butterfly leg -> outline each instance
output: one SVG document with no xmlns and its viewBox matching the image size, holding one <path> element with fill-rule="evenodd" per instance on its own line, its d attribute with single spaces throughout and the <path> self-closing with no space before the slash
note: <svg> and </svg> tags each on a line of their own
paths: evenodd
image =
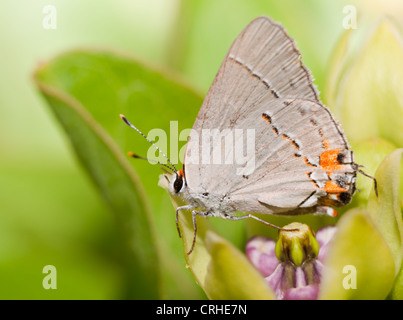
<svg viewBox="0 0 403 320">
<path fill-rule="evenodd" d="M 181 238 L 181 234 L 178 221 L 178 215 L 180 210 L 190 210 L 195 208 L 191 205 L 184 205 L 186 206 L 181 206 L 176 209 L 175 216 L 176 227 L 178 232 L 179 237 Z"/>
<path fill-rule="evenodd" d="M 299 229 L 285 229 L 277 226 L 266 221 L 255 216 L 251 214 L 246 214 L 248 215 L 240 216 L 234 216 L 228 215 L 224 216 L 225 219 L 234 220 L 234 221 L 246 219 L 251 218 L 264 224 L 271 227 L 275 228 L 279 230 L 292 231 L 296 231 Z"/>
<path fill-rule="evenodd" d="M 192 213 L 192 220 L 193 222 L 194 234 L 191 248 L 187 253 L 187 255 L 190 255 L 192 252 L 194 248 L 196 240 L 197 229 L 196 216 L 199 215 L 205 217 L 210 217 L 214 216 L 214 215 L 208 212 L 205 212 L 193 210 Z"/>
<path fill-rule="evenodd" d="M 358 172 L 369 178 L 373 180 L 374 184 L 374 188 L 376 196 L 378 197 L 378 193 L 377 182 L 376 178 L 366 173 L 360 169 L 359 168 Z"/>
</svg>

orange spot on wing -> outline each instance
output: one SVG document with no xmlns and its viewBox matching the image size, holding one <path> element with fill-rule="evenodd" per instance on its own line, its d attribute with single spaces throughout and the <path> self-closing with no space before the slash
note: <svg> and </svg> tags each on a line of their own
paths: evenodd
<svg viewBox="0 0 403 320">
<path fill-rule="evenodd" d="M 333 194 L 337 194 L 343 192 L 347 192 L 347 190 L 339 186 L 332 181 L 330 180 L 328 181 L 327 181 L 325 185 L 322 189 L 328 193 Z"/>
<path fill-rule="evenodd" d="M 337 149 L 333 149 L 331 150 L 327 150 L 321 153 L 320 158 L 320 165 L 327 173 L 331 172 L 335 170 L 339 170 L 343 168 L 343 166 L 338 162 L 337 157 L 341 150 Z"/>
</svg>

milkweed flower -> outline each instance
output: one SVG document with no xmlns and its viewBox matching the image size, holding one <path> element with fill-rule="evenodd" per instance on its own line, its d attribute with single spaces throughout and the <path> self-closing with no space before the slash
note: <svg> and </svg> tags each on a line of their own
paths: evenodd
<svg viewBox="0 0 403 320">
<path fill-rule="evenodd" d="M 284 227 L 284 229 L 298 229 L 298 231 L 280 231 L 277 242 L 269 238 L 258 236 L 251 238 L 246 245 L 246 253 L 251 262 L 262 274 L 267 282 L 275 293 L 277 299 L 284 300 L 312 300 L 318 298 L 319 287 L 323 269 L 323 260 L 327 252 L 328 245 L 334 234 L 336 227 L 330 226 L 319 230 L 315 239 L 314 233 L 310 227 L 304 224 L 298 223 L 293 223 Z"/>
</svg>

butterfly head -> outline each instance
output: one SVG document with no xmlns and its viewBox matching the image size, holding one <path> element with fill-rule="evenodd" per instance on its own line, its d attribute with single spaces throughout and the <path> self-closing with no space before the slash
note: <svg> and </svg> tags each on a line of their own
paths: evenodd
<svg viewBox="0 0 403 320">
<path fill-rule="evenodd" d="M 171 193 L 175 195 L 179 195 L 178 194 L 183 192 L 186 187 L 186 183 L 184 174 L 183 170 L 180 170 L 174 174 L 173 177 L 170 182 L 169 188 Z"/>
<path fill-rule="evenodd" d="M 158 161 L 153 160 L 143 157 L 137 155 L 132 152 L 128 152 L 128 156 L 133 157 L 131 158 L 146 160 L 152 163 L 158 164 L 166 168 L 164 171 L 168 173 L 172 172 L 174 177 L 170 180 L 165 174 L 165 177 L 168 181 L 169 185 L 169 189 L 172 194 L 176 195 L 184 191 L 186 184 L 184 170 L 177 170 L 175 166 L 162 150 L 157 146 L 150 140 L 136 127 L 123 115 L 120 115 L 121 119 L 130 127 L 135 130 L 162 154 L 168 162 L 168 164 L 164 164 Z M 169 171 L 165 170 L 168 169 Z"/>
</svg>

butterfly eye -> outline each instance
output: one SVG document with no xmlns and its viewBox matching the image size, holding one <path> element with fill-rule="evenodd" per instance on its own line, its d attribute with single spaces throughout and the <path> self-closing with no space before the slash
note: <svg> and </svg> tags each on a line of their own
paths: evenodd
<svg viewBox="0 0 403 320">
<path fill-rule="evenodd" d="M 182 189 L 183 183 L 183 177 L 180 175 L 176 175 L 176 176 L 173 186 L 175 193 L 181 192 L 179 191 Z"/>
</svg>

